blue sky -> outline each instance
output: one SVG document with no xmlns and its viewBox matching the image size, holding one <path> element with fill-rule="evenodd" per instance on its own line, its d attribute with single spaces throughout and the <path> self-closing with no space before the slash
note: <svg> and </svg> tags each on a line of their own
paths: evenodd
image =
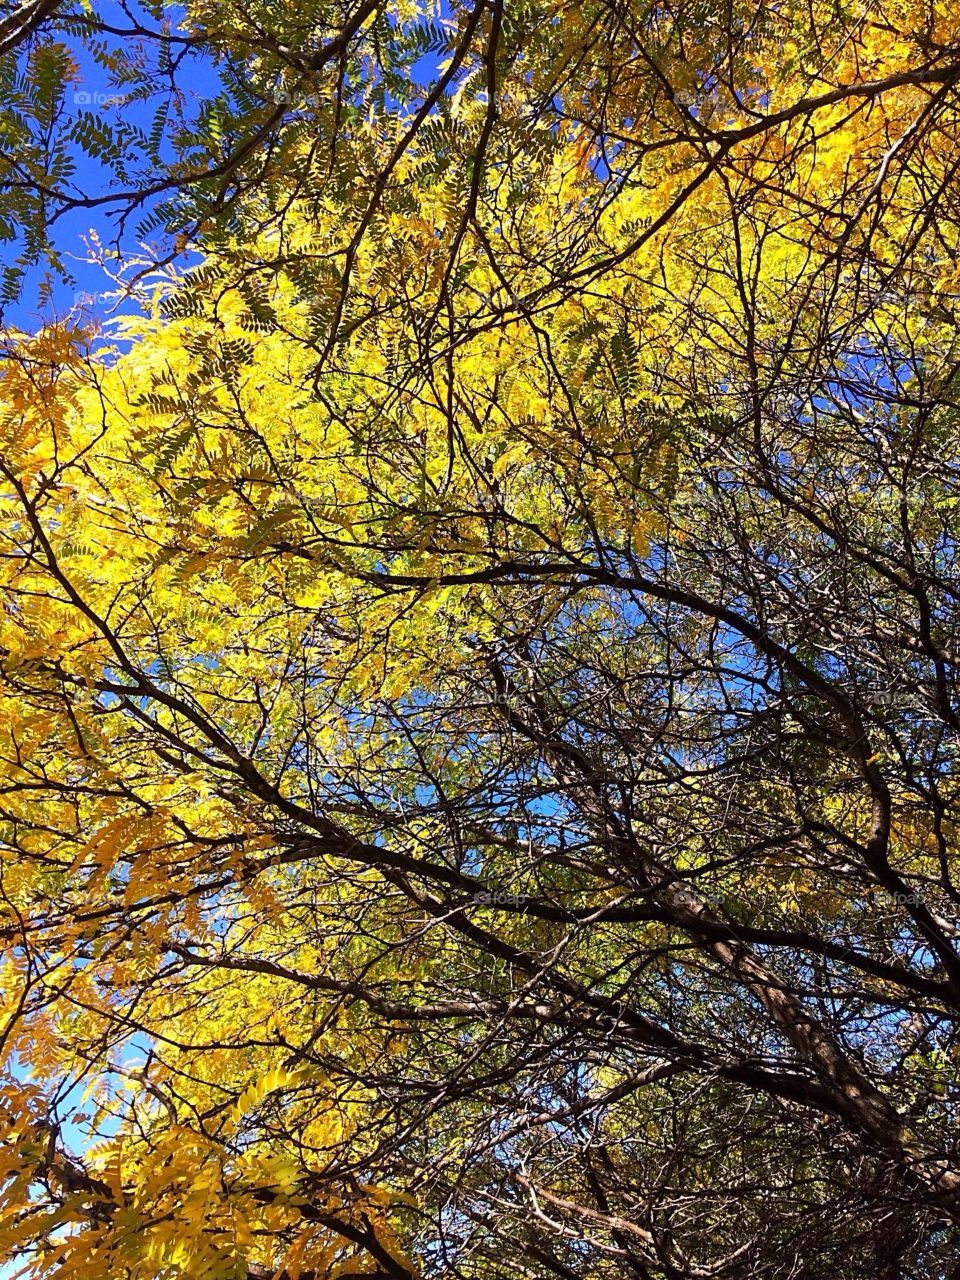
<svg viewBox="0 0 960 1280">
<path fill-rule="evenodd" d="M 71 283 L 54 278 L 51 297 L 42 305 L 37 293 L 46 271 L 39 267 L 30 271 L 21 301 L 5 308 L 4 323 L 30 332 L 54 319 L 62 320 L 78 306 L 90 316 L 101 320 L 112 314 L 137 310 L 130 299 L 104 296 L 116 292 L 117 286 L 98 265 L 87 261 L 95 240 L 106 250 L 117 240 L 117 222 L 109 206 L 74 210 L 57 217 L 51 236 L 75 280 Z M 149 132 L 158 106 L 170 93 L 159 92 L 149 99 L 130 100 L 124 86 L 115 82 L 78 39 L 63 36 L 78 68 L 75 82 L 64 85 L 63 116 L 56 128 L 66 136 L 72 122 L 88 111 L 112 127 L 122 123 Z M 194 53 L 177 78 L 180 91 L 186 94 L 185 110 L 190 115 L 220 88 L 220 78 L 210 59 Z M 72 143 L 68 149 L 76 167 L 68 189 L 73 196 L 103 196 L 110 188 L 110 169 L 85 153 L 80 146 Z M 117 27 L 129 26 L 131 12 L 150 29 L 158 29 L 158 24 L 146 11 L 131 3 L 126 14 L 117 0 L 104 0 L 95 7 L 98 18 Z M 123 255 L 138 256 L 142 251 L 134 229 L 151 207 L 147 204 L 119 237 L 118 246 Z M 0 245 L 0 264 L 12 265 L 19 245 Z M 174 24 L 182 12 L 180 5 L 164 5 L 164 14 Z M 124 37 L 112 37 L 115 46 L 124 43 Z"/>
<path fill-rule="evenodd" d="M 55 280 L 48 304 L 40 306 L 37 292 L 45 272 L 34 268 L 20 302 L 5 308 L 4 323 L 30 332 L 55 319 L 62 320 L 78 305 L 95 320 L 138 309 L 130 299 L 105 296 L 117 291 L 116 285 L 98 265 L 88 262 L 93 236 L 107 249 L 117 238 L 117 220 L 107 205 L 91 209 L 74 210 L 57 217 L 51 236 L 75 279 L 74 283 Z M 83 113 L 91 113 L 109 126 L 129 125 L 149 134 L 159 105 L 171 97 L 168 88 L 158 79 L 158 92 L 149 98 L 129 99 L 129 87 L 115 81 L 77 38 L 63 37 L 77 65 L 76 81 L 64 86 L 63 116 L 56 129 L 64 134 Z M 188 120 L 223 89 L 223 81 L 210 56 L 192 51 L 175 76 L 178 89 L 184 96 L 179 105 Z M 111 171 L 74 144 L 68 148 L 76 168 L 69 187 L 72 196 L 102 196 L 110 189 Z M 119 28 L 129 27 L 131 14 L 149 30 L 159 30 L 159 23 L 134 0 L 125 8 L 115 0 L 100 0 L 94 9 L 99 20 Z M 151 210 L 149 202 L 134 215 L 116 243 L 122 255 L 134 258 L 143 254 L 134 229 Z M 431 51 L 420 58 L 415 68 L 418 79 L 429 84 L 435 77 L 440 54 Z M 184 14 L 182 4 L 163 4 L 164 19 L 174 27 Z M 12 264 L 18 245 L 0 245 L 0 265 Z M 129 43 L 128 37 L 106 37 L 116 48 Z M 176 159 L 172 146 L 166 147 L 164 159 Z M 148 48 L 151 60 L 156 59 L 157 43 Z"/>
</svg>

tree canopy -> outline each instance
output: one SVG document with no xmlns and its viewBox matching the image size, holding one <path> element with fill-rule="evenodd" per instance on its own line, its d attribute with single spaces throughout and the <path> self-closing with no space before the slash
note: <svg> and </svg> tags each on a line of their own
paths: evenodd
<svg viewBox="0 0 960 1280">
<path fill-rule="evenodd" d="M 960 321 L 960 8 L 951 1 L 753 3 L 527 0 L 133 4 L 0 3 L 0 221 L 10 305 L 40 277 L 50 322 L 2 334 L 0 452 L 0 1261 L 34 1280 L 415 1280 L 949 1280 L 960 1256 L 960 885 L 958 875 L 960 704 Z M 84 209 L 140 315 L 56 317 L 57 278 L 70 275 L 57 227 Z"/>
</svg>

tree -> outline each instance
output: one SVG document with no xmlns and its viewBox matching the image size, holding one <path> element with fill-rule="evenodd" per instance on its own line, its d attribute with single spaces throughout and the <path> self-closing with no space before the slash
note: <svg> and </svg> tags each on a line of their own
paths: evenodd
<svg viewBox="0 0 960 1280">
<path fill-rule="evenodd" d="M 0 1247 L 42 1276 L 379 1276 L 946 1277 L 958 1242 L 956 809 L 957 655 L 955 318 L 957 53 L 950 9 L 736 8 L 717 24 L 700 9 L 519 4 L 457 10 L 435 26 L 413 10 L 190 12 L 182 38 L 225 58 L 229 76 L 317 75 L 318 98 L 306 108 L 212 125 L 198 169 L 168 171 L 167 229 L 204 252 L 200 267 L 167 267 L 146 316 L 100 336 L 59 327 L 8 338 L 2 394 L 1 837 L 6 1145 Z M 47 8 L 30 19 L 30 56 L 91 23 Z M 213 137 L 246 128 L 241 158 L 207 180 Z M 443 47 L 430 86 L 402 88 L 423 49 Z M 300 13 L 313 24 L 301 44 L 283 31 Z"/>
</svg>

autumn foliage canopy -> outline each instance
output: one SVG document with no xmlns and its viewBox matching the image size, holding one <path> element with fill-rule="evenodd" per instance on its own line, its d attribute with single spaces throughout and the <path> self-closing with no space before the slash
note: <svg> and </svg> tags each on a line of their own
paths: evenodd
<svg viewBox="0 0 960 1280">
<path fill-rule="evenodd" d="M 449 0 L 186 0 L 185 5 L 7 0 L 0 4 L 0 233 L 5 251 L 0 420 L 0 1274 L 53 1280 L 956 1280 L 960 1253 L 960 543 L 960 5 L 954 0 Z M 119 308 L 63 305 L 72 269 L 61 229 L 85 221 Z"/>
</svg>

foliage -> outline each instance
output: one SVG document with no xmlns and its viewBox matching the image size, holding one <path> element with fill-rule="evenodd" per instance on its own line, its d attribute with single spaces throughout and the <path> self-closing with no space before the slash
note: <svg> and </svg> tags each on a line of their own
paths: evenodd
<svg viewBox="0 0 960 1280">
<path fill-rule="evenodd" d="M 70 41 L 118 40 L 129 56 L 99 55 L 146 95 L 151 45 L 214 59 L 226 87 L 169 127 L 176 158 L 82 115 L 72 140 L 115 167 L 119 210 L 148 202 L 137 165 L 163 171 L 152 228 L 170 235 L 144 316 L 97 331 L 60 325 L 6 337 L 0 403 L 0 897 L 3 905 L 0 1255 L 39 1277 L 508 1277 L 926 1278 L 952 1275 L 958 1241 L 956 751 L 958 736 L 956 289 L 958 15 L 949 5 L 620 6 L 521 1 L 470 8 L 194 5 L 160 42 L 160 12 L 122 32 L 95 9 L 18 6 L 27 33 L 2 66 L 41 56 L 66 68 Z M 6 197 L 35 249 L 46 234 L 35 185 L 11 183 Z M 67 146 L 62 133 L 29 127 L 16 154 Z M 45 92 L 43 77 L 3 96 L 17 119 Z"/>
</svg>

